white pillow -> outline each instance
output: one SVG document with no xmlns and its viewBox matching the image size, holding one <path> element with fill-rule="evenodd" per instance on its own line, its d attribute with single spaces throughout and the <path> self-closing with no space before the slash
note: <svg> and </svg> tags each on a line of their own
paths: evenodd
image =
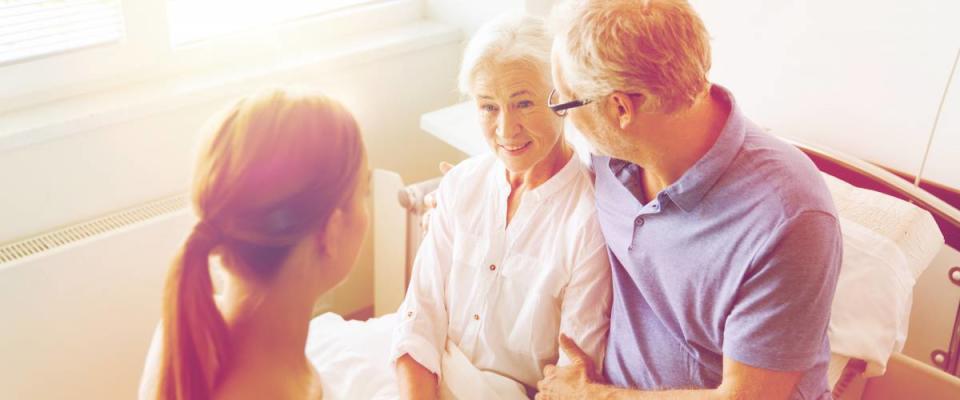
<svg viewBox="0 0 960 400">
<path fill-rule="evenodd" d="M 943 236 L 930 213 L 908 202 L 874 191 L 858 188 L 829 175 L 823 174 L 838 211 L 843 239 L 843 258 L 828 331 L 832 354 L 830 384 L 834 384 L 848 358 L 858 358 L 867 362 L 866 377 L 882 375 L 891 353 L 901 351 L 905 342 L 911 310 L 913 287 L 918 277 L 927 267 L 944 243 Z"/>
</svg>

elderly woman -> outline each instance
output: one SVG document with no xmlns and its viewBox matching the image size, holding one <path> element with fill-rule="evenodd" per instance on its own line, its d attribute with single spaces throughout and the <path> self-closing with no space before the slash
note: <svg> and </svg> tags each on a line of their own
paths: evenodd
<svg viewBox="0 0 960 400">
<path fill-rule="evenodd" d="M 563 135 L 563 119 L 546 106 L 551 87 L 549 58 L 551 43 L 541 19 L 507 15 L 488 23 L 477 32 L 466 48 L 459 79 L 460 89 L 474 100 L 484 136 L 492 152 L 466 160 L 447 173 L 436 193 L 437 205 L 430 221 L 430 228 L 417 255 L 407 295 L 399 311 L 390 358 L 395 360 L 401 398 L 429 398 L 437 396 L 445 358 L 451 348 L 466 357 L 478 370 L 503 376 L 523 385 L 529 392 L 537 383 L 546 364 L 569 362 L 558 353 L 558 337 L 565 335 L 599 363 L 605 344 L 610 304 L 610 276 L 607 252 L 595 213 L 591 176 Z"/>
<path fill-rule="evenodd" d="M 406 299 L 397 313 L 364 322 L 346 321 L 336 314 L 323 314 L 311 322 L 306 352 L 323 381 L 323 395 L 328 399 L 455 398 L 459 399 L 526 398 L 533 389 L 547 364 L 570 363 L 557 349 L 561 334 L 601 365 L 609 318 L 611 285 L 608 255 L 596 216 L 591 175 L 563 136 L 563 120 L 545 105 L 551 91 L 549 62 L 551 42 L 540 19 L 522 16 L 505 16 L 488 23 L 475 34 L 466 49 L 459 79 L 461 90 L 473 98 L 491 153 L 466 160 L 445 175 L 436 193 L 437 205 L 431 216 L 429 230 L 417 255 Z"/>
</svg>

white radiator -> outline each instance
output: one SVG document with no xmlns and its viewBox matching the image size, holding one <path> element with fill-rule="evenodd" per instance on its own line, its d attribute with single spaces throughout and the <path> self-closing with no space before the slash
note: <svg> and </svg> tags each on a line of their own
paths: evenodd
<svg viewBox="0 0 960 400">
<path fill-rule="evenodd" d="M 167 268 L 195 220 L 182 196 L 67 228 L 4 247 L 0 270 L 0 399 L 134 399 L 145 352 L 160 314 L 162 284 Z"/>
</svg>

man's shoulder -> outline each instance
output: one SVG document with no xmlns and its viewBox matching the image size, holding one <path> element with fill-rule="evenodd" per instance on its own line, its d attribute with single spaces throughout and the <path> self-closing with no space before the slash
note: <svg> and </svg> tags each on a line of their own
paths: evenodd
<svg viewBox="0 0 960 400">
<path fill-rule="evenodd" d="M 754 128 L 747 132 L 741 149 L 731 165 L 727 175 L 729 185 L 740 196 L 753 196 L 759 207 L 774 208 L 769 211 L 778 211 L 785 217 L 791 217 L 806 212 L 821 212 L 836 216 L 836 212 L 831 195 L 821 173 L 813 162 L 796 147 L 778 138 Z M 729 181 L 739 181 L 734 184 Z"/>
</svg>

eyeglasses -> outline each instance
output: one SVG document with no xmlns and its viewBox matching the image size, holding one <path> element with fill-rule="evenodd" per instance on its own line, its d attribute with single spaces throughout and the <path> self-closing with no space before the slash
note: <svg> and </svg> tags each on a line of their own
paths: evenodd
<svg viewBox="0 0 960 400">
<path fill-rule="evenodd" d="M 558 97 L 556 89 L 552 89 L 547 100 L 547 106 L 557 115 L 562 117 L 566 115 L 569 109 L 583 106 L 589 104 L 594 101 L 591 99 L 586 99 L 574 100 L 558 104 L 554 101 Z"/>
</svg>

